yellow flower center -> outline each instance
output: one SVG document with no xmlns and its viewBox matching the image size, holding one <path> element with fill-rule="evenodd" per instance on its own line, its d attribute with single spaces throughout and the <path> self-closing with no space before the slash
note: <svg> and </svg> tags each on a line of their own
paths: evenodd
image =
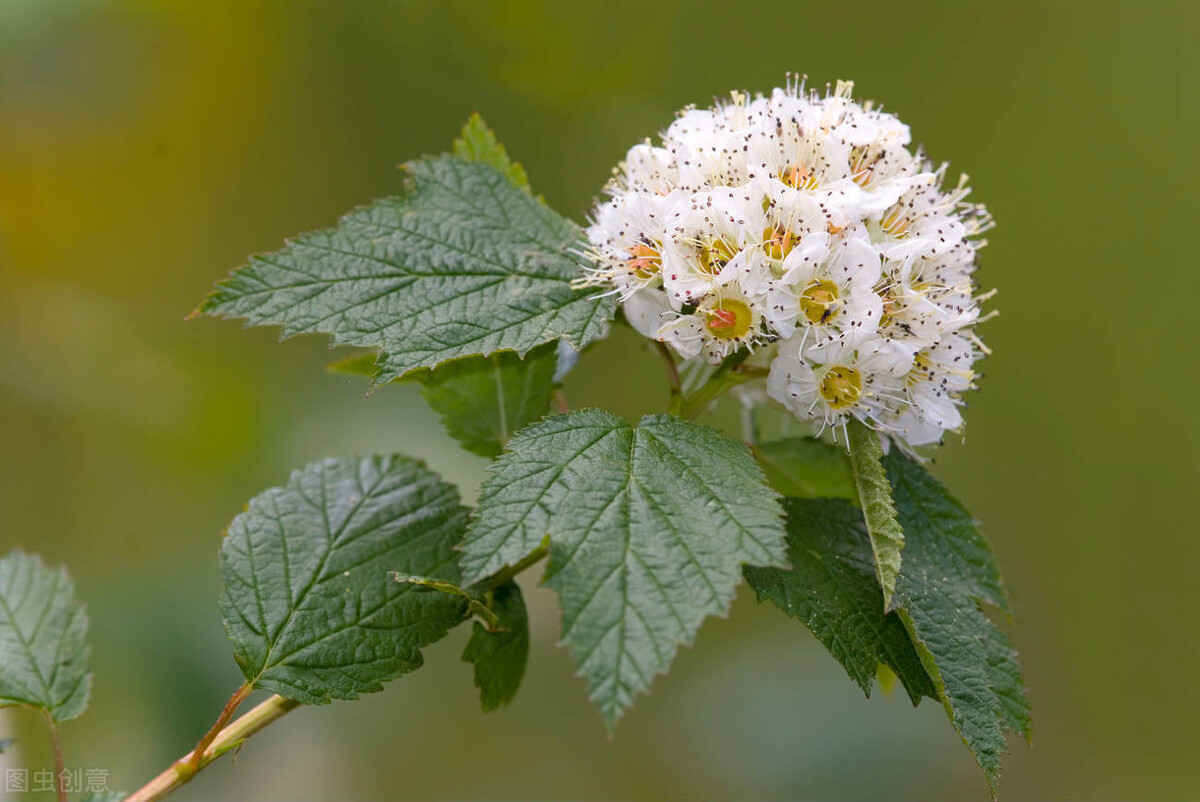
<svg viewBox="0 0 1200 802">
<path fill-rule="evenodd" d="M 871 181 L 874 167 L 883 154 L 874 148 L 867 146 L 856 146 L 851 150 L 850 159 L 850 166 L 852 179 L 861 186 L 865 186 Z"/>
<path fill-rule="evenodd" d="M 705 326 L 709 333 L 720 339 L 736 339 L 745 336 L 750 330 L 753 320 L 752 312 L 747 304 L 737 299 L 717 300 L 713 307 L 706 310 L 707 316 Z"/>
<path fill-rule="evenodd" d="M 701 272 L 714 277 L 738 252 L 737 248 L 723 239 L 717 238 L 706 244 L 702 242 L 697 255 L 698 265 Z"/>
<path fill-rule="evenodd" d="M 832 281 L 813 279 L 801 294 L 799 301 L 800 309 L 811 324 L 823 324 L 836 312 L 839 305 L 839 298 L 837 286 Z"/>
<path fill-rule="evenodd" d="M 763 234 L 764 247 L 768 257 L 774 260 L 781 261 L 786 258 L 798 243 L 799 237 L 789 230 L 781 227 L 765 228 Z"/>
<path fill-rule="evenodd" d="M 661 266 L 661 258 L 659 253 L 652 245 L 644 243 L 637 243 L 630 250 L 631 258 L 627 261 L 628 266 L 640 280 L 648 280 L 659 273 Z"/>
<path fill-rule="evenodd" d="M 854 404 L 860 397 L 862 393 L 862 383 L 861 374 L 856 369 L 842 366 L 836 366 L 828 369 L 822 377 L 819 386 L 819 393 L 829 406 L 835 410 L 841 410 Z"/>
<path fill-rule="evenodd" d="M 888 211 L 881 220 L 881 227 L 884 232 L 895 238 L 899 239 L 904 238 L 907 234 L 912 221 L 905 213 L 903 204 L 898 204 Z"/>
<path fill-rule="evenodd" d="M 803 190 L 812 190 L 818 188 L 818 183 L 816 179 L 802 163 L 798 165 L 786 168 L 779 173 L 779 179 L 791 188 Z"/>
</svg>

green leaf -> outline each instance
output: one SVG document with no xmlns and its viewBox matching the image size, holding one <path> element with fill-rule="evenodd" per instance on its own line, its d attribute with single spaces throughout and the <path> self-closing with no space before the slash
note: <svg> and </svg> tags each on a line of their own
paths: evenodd
<svg viewBox="0 0 1200 802">
<path fill-rule="evenodd" d="M 655 676 L 667 670 L 680 644 L 690 644 L 705 616 L 727 612 L 741 577 L 740 564 L 784 565 L 784 533 L 776 494 L 770 489 L 747 448 L 711 429 L 666 415 L 647 416 L 636 429 L 615 415 L 601 410 L 584 410 L 548 418 L 517 433 L 482 488 L 478 510 L 463 545 L 464 581 L 476 582 L 531 554 L 548 534 L 551 554 L 545 583 L 559 593 L 563 614 L 563 640 L 571 647 L 588 682 L 590 698 L 598 704 L 610 727 Z"/>
<path fill-rule="evenodd" d="M 886 665 L 900 678 L 915 706 L 923 696 L 938 697 L 898 614 L 884 612 L 880 587 L 876 581 L 871 544 L 860 509 L 841 499 L 789 499 L 784 502 L 787 519 L 788 543 L 787 557 L 793 569 L 747 567 L 744 572 L 759 601 L 769 601 L 806 625 L 869 697 L 880 665 Z"/>
<path fill-rule="evenodd" d="M 453 145 L 454 155 L 466 161 L 486 163 L 491 166 L 506 177 L 514 186 L 525 189 L 529 187 L 528 177 L 523 167 L 510 159 L 504 146 L 500 144 L 494 133 L 484 122 L 476 111 L 470 117 Z"/>
<path fill-rule="evenodd" d="M 511 350 L 522 356 L 534 347 L 563 337 L 578 349 L 603 335 L 615 309 L 612 297 L 596 299 L 590 290 L 571 287 L 581 273 L 583 259 L 570 251 L 581 240 L 579 228 L 550 209 L 488 165 L 445 156 L 408 163 L 407 196 L 382 200 L 345 215 L 336 229 L 301 235 L 280 252 L 255 258 L 218 285 L 196 313 L 245 319 L 252 325 L 280 325 L 284 338 L 303 333 L 325 333 L 336 343 L 380 350 L 375 387 L 411 371 L 468 356 Z"/>
<path fill-rule="evenodd" d="M 326 372 L 343 375 L 360 376 L 374 380 L 379 372 L 376 362 L 378 358 L 378 353 L 374 351 L 358 351 L 349 355 L 326 364 Z"/>
<path fill-rule="evenodd" d="M 454 583 L 428 577 L 405 575 L 391 571 L 390 576 L 394 581 L 444 593 L 462 598 L 466 601 L 469 614 L 478 616 L 484 619 L 489 627 L 494 629 L 500 627 L 500 621 L 497 615 L 491 609 L 484 598 L 466 590 Z"/>
<path fill-rule="evenodd" d="M 418 668 L 423 660 L 420 649 L 440 639 L 464 618 L 467 606 L 462 599 L 389 581 L 389 570 L 458 583 L 455 551 L 468 517 L 455 489 L 419 463 L 403 456 L 361 459 L 327 459 L 293 473 L 287 487 L 270 489 L 251 500 L 246 511 L 234 520 L 220 550 L 226 590 L 220 602 L 237 661 L 249 683 L 302 703 L 317 704 L 379 690 L 382 682 Z"/>
<path fill-rule="evenodd" d="M 849 456 L 859 500 L 864 514 L 873 552 L 877 578 L 883 591 L 884 610 L 892 610 L 897 578 L 901 570 L 901 552 L 905 544 L 905 533 L 897 519 L 887 477 L 881 462 L 883 454 L 878 434 L 861 422 L 852 418 L 847 428 L 849 444 Z"/>
<path fill-rule="evenodd" d="M 772 486 L 785 497 L 797 498 L 838 497 L 856 501 L 858 497 L 846 449 L 812 438 L 794 437 L 766 443 L 753 447 L 760 466 Z"/>
<path fill-rule="evenodd" d="M 907 536 L 904 565 L 895 594 L 900 612 L 953 723 L 985 773 L 994 795 L 1005 745 L 1004 729 L 1011 729 L 1027 739 L 1031 737 L 1030 709 L 1025 696 L 1024 683 L 1011 643 L 980 606 L 984 602 L 1007 612 L 1007 602 L 990 549 L 967 510 L 926 470 L 894 449 L 885 462 L 899 517 Z"/>
<path fill-rule="evenodd" d="M 481 706 L 484 712 L 490 712 L 510 703 L 517 693 L 524 675 L 529 651 L 529 627 L 528 616 L 520 587 L 510 579 L 490 592 L 490 607 L 498 619 L 498 625 L 490 629 L 478 621 L 474 623 L 471 637 L 462 655 L 462 660 L 474 664 L 474 682 L 480 693 Z"/>
<path fill-rule="evenodd" d="M 432 370 L 417 374 L 422 386 L 422 395 L 433 410 L 438 413 L 449 434 L 471 452 L 488 458 L 498 456 L 513 433 L 544 416 L 550 407 L 557 361 L 557 344 L 549 343 L 530 351 L 523 359 L 509 350 L 484 357 L 472 357 L 443 364 Z"/>
<path fill-rule="evenodd" d="M 17 549 L 0 559 L 0 706 L 27 705 L 46 710 L 55 721 L 71 720 L 83 713 L 88 703 L 92 679 L 88 664 L 90 652 L 87 642 L 88 618 L 84 605 L 76 600 L 73 582 L 64 567 L 50 568 L 37 556 Z"/>
</svg>

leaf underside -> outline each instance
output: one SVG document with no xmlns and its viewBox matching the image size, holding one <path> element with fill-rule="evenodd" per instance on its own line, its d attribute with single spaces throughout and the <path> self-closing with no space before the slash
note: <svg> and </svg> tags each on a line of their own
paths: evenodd
<svg viewBox="0 0 1200 802">
<path fill-rule="evenodd" d="M 423 397 L 432 409 L 438 413 L 447 431 L 468 451 L 487 458 L 499 455 L 513 433 L 542 417 L 550 407 L 557 362 L 557 343 L 548 343 L 527 353 L 523 359 L 510 351 L 499 352 L 486 357 L 472 357 L 443 364 L 432 370 L 419 373 Z"/>
<path fill-rule="evenodd" d="M 413 370 L 464 357 L 511 349 L 521 356 L 537 345 L 562 338 L 579 348 L 601 336 L 614 312 L 614 301 L 570 286 L 581 270 L 581 258 L 569 253 L 581 237 L 577 226 L 554 212 L 489 164 L 443 155 L 406 164 L 408 192 L 404 197 L 383 199 L 345 215 L 335 229 L 301 235 L 277 253 L 254 257 L 219 284 L 196 312 L 203 314 L 246 319 L 250 325 L 279 325 L 284 338 L 303 333 L 324 333 L 336 343 L 380 350 L 376 387 Z"/>
<path fill-rule="evenodd" d="M 905 545 L 905 533 L 897 518 L 887 477 L 881 461 L 883 455 L 878 433 L 852 418 L 847 428 L 849 443 L 849 456 L 860 504 L 862 508 L 873 551 L 877 577 L 883 592 L 884 610 L 893 610 L 897 578 L 901 571 L 901 552 Z"/>
<path fill-rule="evenodd" d="M 793 437 L 765 443 L 752 447 L 760 466 L 771 485 L 785 498 L 841 498 L 857 501 L 857 493 L 846 449 L 813 438 Z"/>
<path fill-rule="evenodd" d="M 1005 747 L 1005 729 L 1014 731 L 1026 739 L 1031 739 L 1031 718 L 1023 679 L 1011 642 L 982 609 L 985 603 L 1007 613 L 1008 605 L 991 551 L 968 511 L 927 470 L 894 449 L 884 461 L 893 492 L 897 514 L 906 534 L 905 559 L 895 595 L 899 610 L 953 723 L 984 772 L 994 795 Z"/>
<path fill-rule="evenodd" d="M 475 582 L 523 559 L 549 536 L 551 545 L 545 583 L 559 593 L 563 617 L 563 641 L 570 646 L 589 685 L 589 694 L 611 727 L 639 693 L 647 690 L 653 677 L 667 670 L 680 644 L 690 644 L 705 616 L 726 613 L 741 577 L 740 565 L 784 565 L 784 533 L 777 499 L 745 446 L 705 427 L 665 415 L 647 416 L 636 429 L 608 411 L 584 410 L 548 418 L 520 432 L 494 466 L 495 473 L 482 487 L 479 507 L 463 545 L 464 581 Z"/>
<path fill-rule="evenodd" d="M 510 703 L 517 693 L 524 675 L 528 657 L 530 640 L 528 615 L 520 587 L 511 579 L 492 591 L 490 609 L 498 617 L 499 627 L 494 632 L 478 621 L 474 622 L 472 633 L 461 659 L 474 665 L 474 684 L 479 689 L 481 705 L 484 712 L 490 712 Z"/>
<path fill-rule="evenodd" d="M 75 599 L 73 582 L 64 567 L 49 568 L 39 556 L 15 550 L 0 560 L 0 706 L 27 705 L 46 710 L 55 721 L 65 721 L 79 716 L 87 708 L 92 679 L 88 664 L 90 650 L 87 644 L 88 617 L 84 605 Z"/>
<path fill-rule="evenodd" d="M 844 667 L 847 672 L 869 697 L 881 662 L 895 672 L 915 705 L 924 696 L 939 698 L 897 613 L 884 613 L 881 590 L 877 582 L 870 542 L 860 509 L 844 500 L 788 498 L 784 503 L 787 520 L 788 542 L 787 558 L 793 570 L 747 567 L 744 572 L 759 601 L 769 601 L 788 614 L 802 621 Z"/>
<path fill-rule="evenodd" d="M 323 460 L 293 473 L 287 487 L 270 489 L 251 500 L 246 511 L 232 522 L 220 553 L 226 590 L 220 603 L 237 662 L 250 684 L 309 705 L 380 690 L 382 682 L 418 668 L 423 660 L 420 649 L 436 641 L 464 619 L 466 601 L 389 580 L 389 571 L 458 583 L 455 548 L 464 530 L 468 516 L 455 488 L 413 459 L 393 456 Z"/>
</svg>

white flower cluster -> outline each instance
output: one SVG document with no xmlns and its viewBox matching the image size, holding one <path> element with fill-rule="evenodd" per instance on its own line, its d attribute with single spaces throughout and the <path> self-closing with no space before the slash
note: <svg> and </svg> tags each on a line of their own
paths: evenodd
<svg viewBox="0 0 1200 802">
<path fill-rule="evenodd" d="M 701 355 L 714 365 L 742 349 L 771 348 L 767 393 L 799 418 L 841 428 L 851 415 L 913 447 L 940 441 L 943 432 L 961 427 L 961 394 L 973 386 L 973 362 L 987 350 L 972 331 L 981 314 L 972 276 L 980 241 L 974 237 L 992 225 L 984 207 L 966 203 L 965 175 L 954 189 L 942 189 L 945 165 L 935 168 L 918 152 L 909 151 L 910 131 L 897 117 L 852 100 L 849 82 L 819 96 L 790 81 L 767 98 L 733 93 L 731 101 L 708 109 L 686 108 L 664 134 L 661 148 L 647 141 L 632 148 L 612 179 L 587 231 L 592 267 L 580 284 L 610 288 L 619 296 L 626 318 L 640 332 L 669 345 L 686 360 Z"/>
</svg>

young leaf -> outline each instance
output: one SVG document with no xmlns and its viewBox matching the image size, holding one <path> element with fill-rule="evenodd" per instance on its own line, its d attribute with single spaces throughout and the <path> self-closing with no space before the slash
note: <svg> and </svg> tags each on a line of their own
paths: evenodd
<svg viewBox="0 0 1200 802">
<path fill-rule="evenodd" d="M 510 703 L 518 691 L 525 671 L 529 649 L 529 629 L 528 616 L 520 587 L 510 579 L 492 591 L 490 608 L 498 619 L 498 626 L 491 630 L 479 621 L 474 622 L 472 635 L 462 655 L 462 660 L 474 664 L 474 684 L 479 689 L 481 705 L 484 712 L 490 712 Z"/>
<path fill-rule="evenodd" d="M 511 351 L 498 352 L 487 357 L 472 357 L 443 364 L 432 370 L 419 373 L 423 396 L 432 409 L 438 412 L 448 432 L 468 451 L 488 458 L 497 456 L 514 432 L 541 418 L 549 410 L 557 361 L 557 344 L 549 343 L 530 351 L 523 359 Z"/>
<path fill-rule="evenodd" d="M 420 649 L 436 641 L 464 619 L 465 600 L 389 580 L 389 570 L 458 583 L 455 546 L 461 538 L 468 517 L 455 489 L 414 459 L 394 456 L 363 459 L 327 459 L 294 472 L 287 486 L 262 492 L 231 525 L 220 552 L 226 589 L 220 603 L 238 664 L 250 684 L 304 704 L 318 704 L 380 690 L 382 682 L 418 668 L 423 663 Z"/>
<path fill-rule="evenodd" d="M 391 571 L 390 576 L 394 581 L 404 584 L 409 584 L 426 589 L 457 596 L 466 601 L 469 615 L 476 615 L 483 619 L 493 629 L 500 627 L 500 621 L 497 615 L 488 605 L 482 594 L 478 594 L 464 589 L 455 583 L 429 577 L 406 575 Z"/>
<path fill-rule="evenodd" d="M 907 536 L 904 565 L 896 592 L 900 612 L 953 723 L 985 773 L 994 794 L 1000 768 L 1000 756 L 1005 750 L 1004 731 L 1006 727 L 1029 739 L 1031 735 L 1030 710 L 1024 692 L 1024 684 L 1012 645 L 981 608 L 983 602 L 1007 611 L 1007 602 L 990 549 L 966 509 L 926 470 L 895 450 L 884 460 L 899 517 Z"/>
<path fill-rule="evenodd" d="M 486 163 L 491 166 L 506 177 L 514 186 L 525 189 L 529 187 L 528 177 L 523 167 L 510 159 L 504 146 L 500 144 L 494 133 L 484 122 L 477 111 L 470 116 L 459 137 L 453 144 L 454 155 L 466 161 Z"/>
<path fill-rule="evenodd" d="M 39 556 L 16 550 L 0 559 L 0 706 L 27 705 L 47 710 L 54 721 L 62 722 L 79 716 L 87 708 L 92 678 L 88 665 L 90 650 L 87 644 L 88 619 L 84 605 L 75 599 L 73 582 L 64 567 L 49 568 Z"/>
<path fill-rule="evenodd" d="M 550 536 L 550 560 L 545 583 L 559 593 L 563 614 L 563 640 L 572 647 L 589 685 L 589 692 L 611 727 L 654 676 L 667 670 L 680 644 L 690 644 L 706 615 L 726 613 L 740 578 L 740 564 L 784 565 L 784 533 L 778 501 L 746 447 L 708 428 L 665 415 L 647 416 L 636 429 L 613 414 L 598 410 L 583 410 L 549 418 L 518 433 L 495 464 L 495 473 L 482 487 L 478 510 L 463 545 L 464 580 L 475 582 L 521 560 Z"/>
<path fill-rule="evenodd" d="M 869 697 L 880 663 L 895 671 L 916 706 L 922 696 L 939 698 L 897 613 L 884 613 L 881 589 L 876 581 L 872 550 L 860 508 L 840 499 L 789 499 L 784 500 L 788 535 L 788 559 L 793 569 L 747 567 L 743 573 L 761 601 L 770 601 L 786 613 L 801 620 L 843 666 Z"/>
<path fill-rule="evenodd" d="M 445 156 L 409 163 L 407 196 L 382 200 L 345 215 L 336 229 L 301 235 L 280 252 L 256 257 L 219 284 L 196 313 L 248 320 L 250 325 L 280 325 L 284 338 L 303 333 L 328 333 L 335 343 L 380 350 L 376 387 L 419 367 L 431 367 L 448 360 L 509 349 L 521 356 L 538 345 L 563 337 L 579 348 L 601 336 L 614 312 L 613 298 L 596 299 L 590 290 L 571 288 L 583 264 L 570 250 L 579 241 L 580 230 L 488 165 Z"/>
<path fill-rule="evenodd" d="M 379 370 L 376 364 L 378 357 L 377 352 L 366 350 L 360 350 L 329 363 L 324 367 L 328 373 L 364 377 L 374 380 Z"/>
<path fill-rule="evenodd" d="M 845 449 L 813 438 L 792 437 L 752 447 L 760 465 L 771 485 L 786 498 L 801 498 L 834 497 L 857 500 L 854 478 Z"/>
<path fill-rule="evenodd" d="M 878 434 L 859 421 L 852 419 L 847 429 L 849 444 L 849 457 L 874 556 L 877 577 L 883 592 L 884 610 L 889 611 L 894 608 L 893 599 L 897 579 L 901 569 L 901 552 L 905 544 L 904 531 L 897 519 L 886 474 L 881 462 L 883 454 Z"/>
</svg>

